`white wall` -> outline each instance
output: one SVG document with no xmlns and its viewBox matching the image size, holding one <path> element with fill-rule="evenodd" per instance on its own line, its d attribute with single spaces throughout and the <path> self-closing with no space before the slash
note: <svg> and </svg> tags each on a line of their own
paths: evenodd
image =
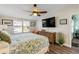
<svg viewBox="0 0 79 59">
<path fill-rule="evenodd" d="M 76 6 L 71 5 L 73 6 L 70 6 L 61 10 L 62 11 L 59 11 L 53 15 L 56 17 L 56 27 L 54 28 L 43 28 L 42 25 L 42 20 L 38 20 L 37 26 L 38 30 L 45 29 L 50 32 L 60 32 L 64 33 L 65 37 L 65 44 L 63 45 L 70 47 L 71 47 L 72 35 L 72 30 L 71 32 L 72 28 L 72 21 L 71 16 L 74 14 L 78 14 L 79 12 L 79 8 L 76 4 Z M 60 23 L 60 19 L 67 19 L 67 24 L 65 25 L 61 25 Z"/>
</svg>

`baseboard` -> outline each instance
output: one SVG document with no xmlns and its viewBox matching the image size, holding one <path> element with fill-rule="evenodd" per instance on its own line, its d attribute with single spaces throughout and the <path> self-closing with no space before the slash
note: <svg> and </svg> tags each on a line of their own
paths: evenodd
<svg viewBox="0 0 79 59">
<path fill-rule="evenodd" d="M 63 45 L 70 48 L 71 48 L 71 46 L 66 44 Z"/>
<path fill-rule="evenodd" d="M 63 45 L 70 48 L 71 48 L 71 46 L 66 44 Z M 56 42 L 57 44 L 59 43 L 57 42 Z"/>
</svg>

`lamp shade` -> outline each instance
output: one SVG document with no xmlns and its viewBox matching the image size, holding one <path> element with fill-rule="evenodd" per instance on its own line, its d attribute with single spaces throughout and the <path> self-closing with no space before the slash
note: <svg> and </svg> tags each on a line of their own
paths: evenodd
<svg viewBox="0 0 79 59">
<path fill-rule="evenodd" d="M 0 31 L 4 29 L 4 30 L 7 29 L 7 25 L 0 25 Z"/>
</svg>

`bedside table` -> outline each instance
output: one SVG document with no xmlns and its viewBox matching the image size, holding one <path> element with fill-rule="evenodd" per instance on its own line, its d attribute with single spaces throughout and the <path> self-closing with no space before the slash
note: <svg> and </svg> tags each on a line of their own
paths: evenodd
<svg viewBox="0 0 79 59">
<path fill-rule="evenodd" d="M 9 44 L 7 42 L 1 41 L 0 42 L 0 54 L 9 54 Z"/>
</svg>

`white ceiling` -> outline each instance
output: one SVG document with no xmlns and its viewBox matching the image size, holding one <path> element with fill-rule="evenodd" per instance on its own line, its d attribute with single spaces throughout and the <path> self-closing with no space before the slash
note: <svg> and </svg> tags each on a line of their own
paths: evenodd
<svg viewBox="0 0 79 59">
<path fill-rule="evenodd" d="M 49 13 L 43 15 L 39 17 L 34 16 L 30 16 L 31 13 L 27 12 L 26 12 L 27 11 L 31 11 L 33 7 L 33 4 L 2 4 L 4 5 L 0 5 L 0 16 L 7 16 L 20 18 L 31 19 L 35 19 L 40 18 L 51 17 L 47 15 L 49 15 L 53 14 L 58 11 L 61 10 L 66 7 L 70 6 L 71 5 L 63 4 L 38 4 L 38 6 L 41 10 L 45 10 Z M 27 10 L 25 11 L 24 10 L 25 10 Z"/>
</svg>

